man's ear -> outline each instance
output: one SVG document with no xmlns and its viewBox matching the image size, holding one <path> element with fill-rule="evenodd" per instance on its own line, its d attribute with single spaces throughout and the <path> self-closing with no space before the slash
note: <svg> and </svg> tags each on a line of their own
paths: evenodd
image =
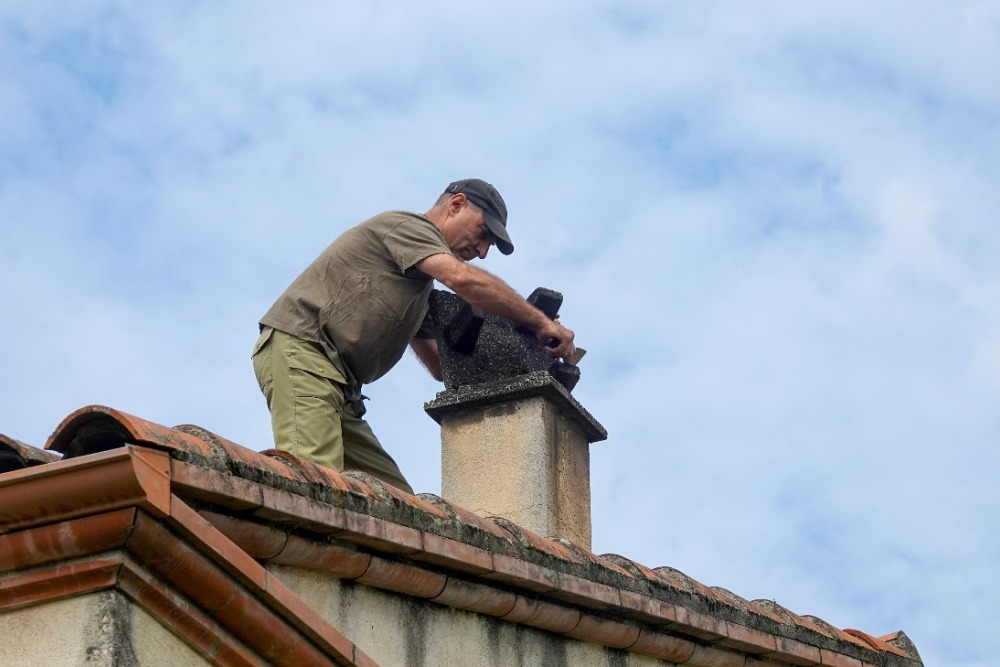
<svg viewBox="0 0 1000 667">
<path fill-rule="evenodd" d="M 449 201 L 446 208 L 449 214 L 454 215 L 458 213 L 465 205 L 467 201 L 467 197 L 462 193 L 457 193 Z"/>
</svg>

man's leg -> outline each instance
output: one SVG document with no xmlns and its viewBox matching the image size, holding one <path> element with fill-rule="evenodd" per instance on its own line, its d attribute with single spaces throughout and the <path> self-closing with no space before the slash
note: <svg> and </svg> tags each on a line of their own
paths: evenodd
<svg viewBox="0 0 1000 667">
<path fill-rule="evenodd" d="M 394 460 L 383 448 L 366 421 L 355 416 L 352 406 L 348 405 L 343 408 L 342 419 L 342 427 L 345 444 L 344 449 L 345 453 L 344 464 L 346 468 L 362 470 L 406 492 L 413 494 L 413 489 L 406 480 Z"/>
<path fill-rule="evenodd" d="M 339 471 L 344 469 L 344 444 L 341 426 L 341 415 L 345 400 L 343 388 L 346 382 L 343 376 L 323 353 L 312 344 L 280 331 L 265 328 L 255 349 L 253 362 L 259 385 L 266 398 L 271 415 L 275 447 Z"/>
<path fill-rule="evenodd" d="M 384 451 L 367 422 L 357 416 L 349 404 L 345 405 L 346 379 L 325 355 L 313 345 L 282 332 L 265 328 L 255 347 L 253 358 L 255 373 L 270 410 L 276 448 L 292 453 L 338 471 L 346 468 L 363 470 L 409 493 L 413 493 L 392 457 Z"/>
</svg>

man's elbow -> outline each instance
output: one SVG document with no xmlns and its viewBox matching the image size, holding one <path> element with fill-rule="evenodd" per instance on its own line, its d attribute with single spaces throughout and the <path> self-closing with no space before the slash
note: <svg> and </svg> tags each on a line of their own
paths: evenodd
<svg viewBox="0 0 1000 667">
<path fill-rule="evenodd" d="M 447 287 L 454 292 L 467 300 L 472 290 L 482 284 L 482 278 L 480 270 L 466 264 L 462 264 L 453 271 L 449 273 L 446 280 L 440 281 Z"/>
</svg>

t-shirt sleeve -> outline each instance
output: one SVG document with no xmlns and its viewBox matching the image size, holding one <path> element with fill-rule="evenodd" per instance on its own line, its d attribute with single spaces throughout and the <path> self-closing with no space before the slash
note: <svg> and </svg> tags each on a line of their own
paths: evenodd
<svg viewBox="0 0 1000 667">
<path fill-rule="evenodd" d="M 387 250 L 402 272 L 405 272 L 422 260 L 432 255 L 451 252 L 438 229 L 431 222 L 415 216 L 404 218 L 386 234 L 383 241 Z"/>
</svg>

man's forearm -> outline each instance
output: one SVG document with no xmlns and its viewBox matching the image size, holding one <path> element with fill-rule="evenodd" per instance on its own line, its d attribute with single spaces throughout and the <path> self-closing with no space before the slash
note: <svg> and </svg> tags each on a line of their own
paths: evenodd
<svg viewBox="0 0 1000 667">
<path fill-rule="evenodd" d="M 470 304 L 495 315 L 507 318 L 531 328 L 536 331 L 544 327 L 549 320 L 542 312 L 530 304 L 512 288 L 499 278 L 484 270 L 459 261 L 451 255 L 439 254 L 428 257 L 417 264 L 418 269 L 442 283 Z"/>
<path fill-rule="evenodd" d="M 430 256 L 415 264 L 419 270 L 442 283 L 471 305 L 493 314 L 509 319 L 532 329 L 553 355 L 564 356 L 573 352 L 573 333 L 530 304 L 519 294 L 499 278 L 483 270 L 459 261 L 452 255 L 443 253 Z"/>
<path fill-rule="evenodd" d="M 466 266 L 465 274 L 452 285 L 448 285 L 459 296 L 472 305 L 493 314 L 515 321 L 536 331 L 542 328 L 549 320 L 545 314 L 530 304 L 512 288 L 499 278 L 484 270 L 471 266 Z"/>
</svg>

